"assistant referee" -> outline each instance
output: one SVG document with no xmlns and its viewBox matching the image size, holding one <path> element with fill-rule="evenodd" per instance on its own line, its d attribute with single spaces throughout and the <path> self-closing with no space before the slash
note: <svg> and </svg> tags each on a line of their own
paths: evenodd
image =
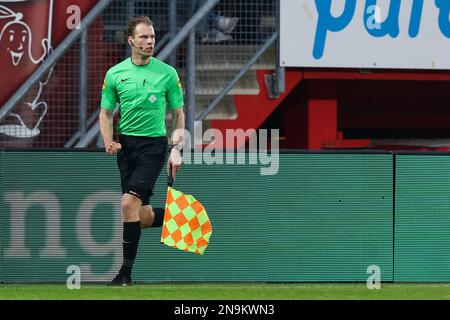
<svg viewBox="0 0 450 320">
<path fill-rule="evenodd" d="M 153 193 L 154 185 L 163 167 L 168 149 L 165 121 L 166 105 L 171 109 L 175 131 L 172 135 L 172 147 L 168 163 L 168 168 L 174 177 L 181 163 L 181 151 L 184 128 L 183 95 L 180 81 L 176 69 L 152 56 L 155 45 L 155 34 L 152 21 L 148 17 L 140 16 L 128 21 L 128 42 L 131 47 L 131 57 L 114 66 L 107 71 L 102 89 L 101 110 L 99 118 L 100 129 L 107 155 L 117 154 L 117 162 L 120 172 L 122 193 L 121 206 L 123 222 L 123 264 L 115 278 L 111 281 L 110 285 L 126 286 L 132 283 L 131 272 L 136 255 L 142 228 L 163 226 L 164 208 L 151 208 L 149 200 Z M 113 141 L 113 113 L 116 103 L 120 103 L 120 120 L 117 126 L 119 141 Z"/>
</svg>

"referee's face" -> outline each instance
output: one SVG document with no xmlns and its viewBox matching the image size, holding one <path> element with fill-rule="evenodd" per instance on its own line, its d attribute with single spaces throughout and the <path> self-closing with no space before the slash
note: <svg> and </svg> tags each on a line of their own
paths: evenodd
<svg viewBox="0 0 450 320">
<path fill-rule="evenodd" d="M 135 28 L 134 37 L 129 37 L 129 42 L 131 46 L 133 51 L 140 55 L 148 57 L 152 56 L 154 51 L 155 43 L 155 34 L 153 26 L 148 25 L 143 23 L 139 23 Z"/>
</svg>

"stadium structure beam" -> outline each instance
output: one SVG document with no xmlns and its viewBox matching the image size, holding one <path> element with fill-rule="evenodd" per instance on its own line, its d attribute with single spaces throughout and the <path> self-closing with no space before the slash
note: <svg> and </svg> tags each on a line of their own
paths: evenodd
<svg viewBox="0 0 450 320">
<path fill-rule="evenodd" d="M 196 32 L 195 27 L 190 30 L 187 40 L 187 45 L 186 78 L 186 109 L 185 126 L 191 136 L 190 145 L 194 145 L 194 127 L 196 112 L 196 43 L 195 45 Z M 194 5 L 190 9 L 193 13 L 195 9 Z"/>
</svg>

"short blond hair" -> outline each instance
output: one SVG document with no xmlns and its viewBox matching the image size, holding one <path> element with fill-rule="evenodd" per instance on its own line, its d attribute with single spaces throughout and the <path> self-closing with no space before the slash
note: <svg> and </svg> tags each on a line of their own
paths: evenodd
<svg viewBox="0 0 450 320">
<path fill-rule="evenodd" d="M 151 19 L 147 16 L 139 16 L 132 19 L 128 22 L 128 25 L 127 36 L 134 37 L 135 31 L 137 25 L 143 23 L 149 26 L 153 26 L 153 23 Z"/>
</svg>

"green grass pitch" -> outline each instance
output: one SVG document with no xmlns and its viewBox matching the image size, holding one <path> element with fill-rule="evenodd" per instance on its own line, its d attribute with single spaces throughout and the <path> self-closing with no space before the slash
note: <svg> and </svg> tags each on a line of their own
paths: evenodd
<svg viewBox="0 0 450 320">
<path fill-rule="evenodd" d="M 34 299 L 69 300 L 74 299 L 81 300 L 86 299 L 107 300 L 116 299 L 124 300 L 129 299 L 140 300 L 144 299 L 157 300 L 326 300 L 330 299 L 335 300 L 413 300 L 417 299 L 450 300 L 450 284 L 381 284 L 381 288 L 369 290 L 365 283 L 353 284 L 257 284 L 253 283 L 231 284 L 206 284 L 138 284 L 128 287 L 108 287 L 104 285 L 81 285 L 80 289 L 69 290 L 65 285 L 19 284 L 6 284 L 0 285 L 0 299 L 23 299 L 27 300 Z"/>
</svg>

